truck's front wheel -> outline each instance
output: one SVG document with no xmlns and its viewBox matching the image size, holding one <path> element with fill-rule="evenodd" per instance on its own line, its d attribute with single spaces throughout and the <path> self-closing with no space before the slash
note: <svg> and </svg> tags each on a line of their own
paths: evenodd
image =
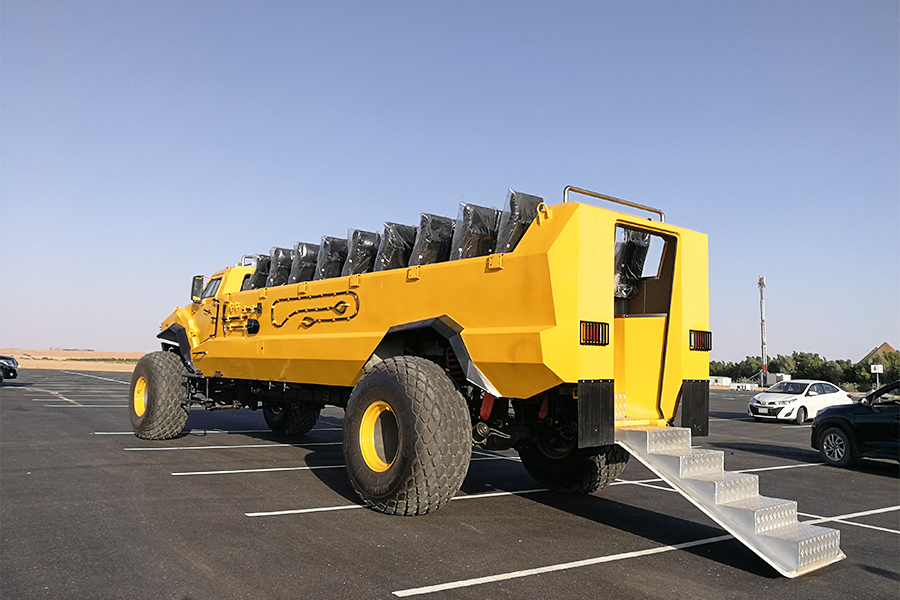
<svg viewBox="0 0 900 600">
<path fill-rule="evenodd" d="M 317 406 L 312 407 L 297 403 L 292 404 L 281 404 L 263 407 L 263 413 L 266 423 L 274 433 L 287 436 L 300 436 L 310 431 L 315 425 L 319 417 L 321 408 Z"/>
<path fill-rule="evenodd" d="M 536 443 L 518 450 L 523 466 L 534 479 L 554 491 L 577 494 L 588 494 L 605 487 L 619 476 L 625 468 L 629 455 L 627 451 L 617 445 L 610 445 L 597 448 L 575 449 L 562 456 L 544 449 Z"/>
<path fill-rule="evenodd" d="M 133 372 L 130 390 L 130 414 L 132 427 L 136 436 L 143 439 L 160 440 L 174 438 L 182 432 L 188 417 L 187 392 L 185 382 L 185 368 L 180 358 L 172 352 L 157 351 L 143 356 L 137 363 Z"/>
<path fill-rule="evenodd" d="M 373 366 L 360 380 L 351 394 L 345 414 L 343 448 L 349 476 L 357 493 L 369 506 L 383 513 L 402 515 L 420 515 L 435 510 L 453 498 L 465 478 L 471 455 L 472 442 L 470 418 L 465 401 L 443 370 L 434 363 L 420 357 L 400 356 L 387 359 Z"/>
</svg>

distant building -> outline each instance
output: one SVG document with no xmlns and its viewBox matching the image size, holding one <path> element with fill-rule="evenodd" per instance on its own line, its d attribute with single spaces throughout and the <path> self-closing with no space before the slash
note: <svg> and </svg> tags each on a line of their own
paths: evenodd
<svg viewBox="0 0 900 600">
<path fill-rule="evenodd" d="M 877 358 L 886 353 L 891 352 L 898 352 L 886 342 L 879 346 L 874 349 L 858 362 L 861 363 L 866 363 L 875 362 Z"/>
</svg>

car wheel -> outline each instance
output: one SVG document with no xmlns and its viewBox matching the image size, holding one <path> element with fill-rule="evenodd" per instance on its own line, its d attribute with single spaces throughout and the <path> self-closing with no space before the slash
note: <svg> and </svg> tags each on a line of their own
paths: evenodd
<svg viewBox="0 0 900 600">
<path fill-rule="evenodd" d="M 795 421 L 798 425 L 802 425 L 806 421 L 807 417 L 807 412 L 805 408 L 801 406 L 797 411 Z"/>
<path fill-rule="evenodd" d="M 830 465 L 840 467 L 848 465 L 852 460 L 851 443 L 848 436 L 843 430 L 836 427 L 832 427 L 825 431 L 822 435 L 820 442 L 820 453 L 826 462 Z"/>
</svg>

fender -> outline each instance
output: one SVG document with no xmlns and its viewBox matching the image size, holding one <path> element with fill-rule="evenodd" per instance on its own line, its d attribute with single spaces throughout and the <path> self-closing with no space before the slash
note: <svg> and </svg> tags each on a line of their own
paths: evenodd
<svg viewBox="0 0 900 600">
<path fill-rule="evenodd" d="M 447 341 L 450 345 L 468 381 L 474 385 L 497 397 L 501 394 L 472 361 L 461 335 L 464 328 L 447 315 L 441 316 L 394 326 L 389 329 L 370 359 L 380 360 L 402 353 L 402 346 L 398 348 L 396 341 L 404 334 L 414 332 L 430 331 Z"/>
<path fill-rule="evenodd" d="M 195 367 L 191 358 L 191 348 L 185 328 L 180 323 L 174 323 L 159 333 L 156 337 L 168 343 L 162 343 L 162 350 L 169 350 L 172 344 L 177 344 L 178 352 L 190 372 L 198 374 L 200 373 Z"/>
</svg>

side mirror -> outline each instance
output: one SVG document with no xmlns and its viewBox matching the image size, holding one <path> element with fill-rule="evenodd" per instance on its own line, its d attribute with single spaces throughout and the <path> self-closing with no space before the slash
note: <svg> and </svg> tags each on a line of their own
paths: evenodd
<svg viewBox="0 0 900 600">
<path fill-rule="evenodd" d="M 810 397 L 819 395 L 817 391 L 811 390 L 807 393 L 807 396 L 811 396 Z"/>
<path fill-rule="evenodd" d="M 194 277 L 192 281 L 191 292 L 191 299 L 193 303 L 199 303 L 204 286 L 204 276 L 200 275 Z"/>
</svg>

